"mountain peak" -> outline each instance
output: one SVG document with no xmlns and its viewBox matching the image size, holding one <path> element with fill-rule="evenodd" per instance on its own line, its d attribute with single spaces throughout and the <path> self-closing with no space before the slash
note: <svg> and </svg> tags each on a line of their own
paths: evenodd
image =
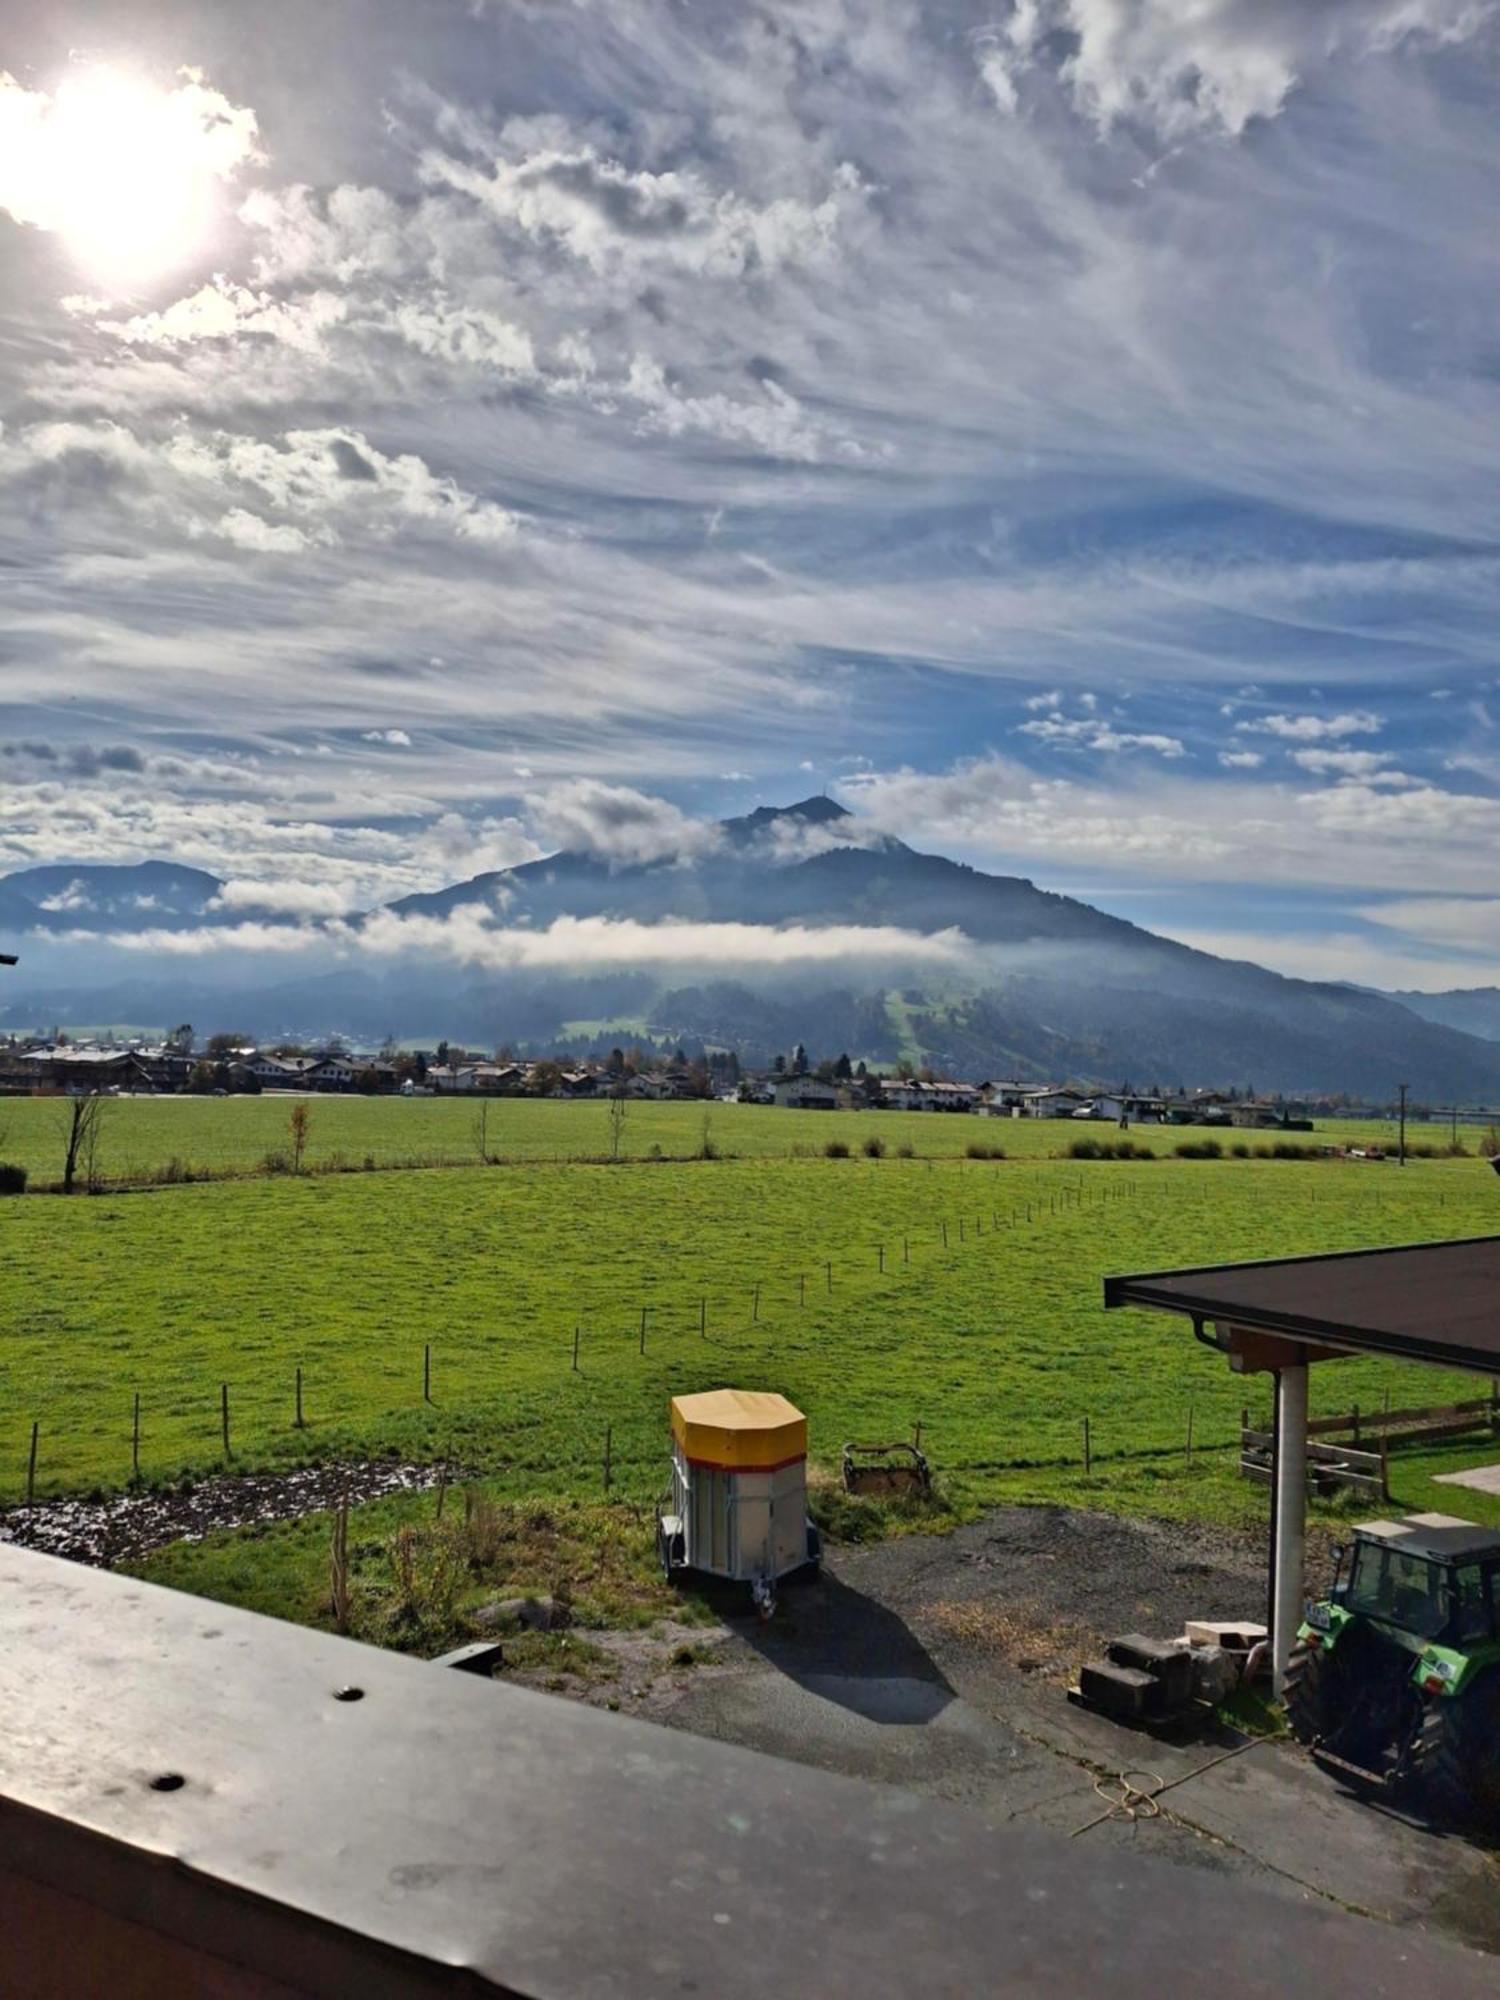
<svg viewBox="0 0 1500 2000">
<path fill-rule="evenodd" d="M 817 822 L 827 822 L 852 816 L 849 810 L 825 794 L 818 794 L 779 810 L 780 815 L 795 817 Z M 778 809 L 768 809 L 774 814 Z"/>
<path fill-rule="evenodd" d="M 751 834 L 778 821 L 794 820 L 809 824 L 830 824 L 852 816 L 846 808 L 825 795 L 816 795 L 784 807 L 760 806 L 745 816 L 725 822 L 729 826 Z"/>
</svg>

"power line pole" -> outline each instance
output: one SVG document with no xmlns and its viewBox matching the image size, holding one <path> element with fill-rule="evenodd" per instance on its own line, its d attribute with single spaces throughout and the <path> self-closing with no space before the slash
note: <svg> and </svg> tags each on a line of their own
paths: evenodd
<svg viewBox="0 0 1500 2000">
<path fill-rule="evenodd" d="M 1406 1123 L 1408 1084 L 1402 1082 L 1399 1086 L 1399 1127 L 1398 1164 L 1403 1167 L 1406 1163 Z"/>
</svg>

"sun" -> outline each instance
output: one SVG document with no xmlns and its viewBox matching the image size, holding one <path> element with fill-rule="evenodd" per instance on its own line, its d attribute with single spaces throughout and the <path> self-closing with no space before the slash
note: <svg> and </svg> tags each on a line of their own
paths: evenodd
<svg viewBox="0 0 1500 2000">
<path fill-rule="evenodd" d="M 93 66 L 64 78 L 53 93 L 30 92 L 0 74 L 0 204 L 16 221 L 55 233 L 95 281 L 132 288 L 189 259 L 205 245 L 215 224 L 223 183 L 244 162 L 257 156 L 254 112 L 233 106 L 195 72 L 185 71 L 168 89 L 110 67 Z"/>
</svg>

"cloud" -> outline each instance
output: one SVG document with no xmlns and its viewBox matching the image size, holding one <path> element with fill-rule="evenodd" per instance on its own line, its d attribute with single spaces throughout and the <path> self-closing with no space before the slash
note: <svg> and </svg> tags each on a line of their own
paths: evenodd
<svg viewBox="0 0 1500 2000">
<path fill-rule="evenodd" d="M 1143 749 L 1172 760 L 1185 755 L 1185 746 L 1179 737 L 1157 732 L 1121 731 L 1092 714 L 1070 719 L 1056 712 L 1050 694 L 1044 704 L 1045 712 L 1018 726 L 1018 733 L 1029 736 L 1055 747 L 1079 747 L 1107 754 Z M 1092 697 L 1082 697 L 1088 703 Z"/>
<path fill-rule="evenodd" d="M 119 320 L 99 312 L 95 301 L 77 300 L 77 309 L 94 317 L 100 331 L 126 343 L 173 348 L 201 341 L 220 341 L 247 336 L 260 336 L 314 356 L 324 351 L 326 333 L 345 318 L 347 302 L 335 292 L 321 290 L 303 294 L 289 302 L 230 283 L 221 275 L 163 309 Z"/>
<path fill-rule="evenodd" d="M 1291 752 L 1291 762 L 1300 768 L 1317 775 L 1331 775 L 1347 778 L 1358 778 L 1381 783 L 1410 783 L 1415 781 L 1387 769 L 1393 760 L 1390 753 L 1369 751 L 1304 749 Z"/>
<path fill-rule="evenodd" d="M 362 734 L 362 740 L 369 742 L 404 748 L 411 747 L 412 739 L 409 733 L 401 728 L 392 728 L 365 730 Z"/>
<path fill-rule="evenodd" d="M 1344 738 L 1351 735 L 1376 733 L 1385 725 L 1382 717 L 1367 709 L 1328 715 L 1274 713 L 1256 720 L 1243 721 L 1235 725 L 1240 732 L 1268 734 L 1285 740 L 1307 742 Z"/>
<path fill-rule="evenodd" d="M 1217 756 L 1220 766 L 1234 770 L 1252 770 L 1261 767 L 1265 760 L 1262 753 L 1250 750 L 1220 752 Z"/>
<path fill-rule="evenodd" d="M 625 968 L 725 970 L 820 969 L 841 964 L 928 963 L 959 967 L 972 962 L 974 947 L 962 933 L 952 929 L 928 935 L 886 925 L 778 926 L 745 923 L 558 918 L 544 929 L 505 928 L 486 904 L 460 906 L 439 919 L 376 911 L 356 929 L 340 924 L 244 922 L 189 931 L 157 930 L 102 935 L 79 929 L 62 934 L 67 943 L 111 946 L 129 954 L 193 958 L 227 952 L 336 954 L 342 958 L 398 959 L 411 955 L 497 971 L 542 972 Z"/>
<path fill-rule="evenodd" d="M 1492 897 L 1444 897 L 1437 896 L 1384 901 L 1364 907 L 1359 913 L 1369 921 L 1431 948 L 1467 951 L 1500 962 L 1500 900 Z M 1455 979 L 1454 984 L 1473 983 Z"/>
<path fill-rule="evenodd" d="M 267 922 L 246 921 L 231 925 L 205 926 L 189 931 L 151 929 L 98 933 L 81 927 L 58 933 L 45 933 L 48 942 L 89 946 L 98 949 L 106 946 L 130 955 L 173 958 L 196 958 L 235 952 L 290 955 L 327 948 L 328 940 L 322 931 L 309 925 L 293 926 Z"/>
<path fill-rule="evenodd" d="M 41 474 L 61 475 L 82 494 L 122 487 L 137 490 L 162 518 L 191 537 L 212 535 L 261 552 L 296 553 L 359 531 L 378 539 L 411 528 L 496 547 L 509 541 L 517 528 L 514 514 L 465 490 L 412 453 L 387 455 L 353 426 L 290 431 L 270 437 L 176 425 L 162 437 L 139 436 L 120 423 L 97 420 L 44 422 L 0 438 L 0 481 L 23 487 Z"/>
<path fill-rule="evenodd" d="M 542 930 L 496 928 L 484 906 L 469 906 L 440 919 L 402 918 L 388 912 L 377 914 L 361 931 L 361 947 L 379 955 L 434 952 L 486 968 L 542 971 L 594 967 L 789 969 L 855 962 L 924 961 L 960 966 L 972 957 L 972 943 L 955 929 L 929 935 L 884 925 L 776 926 L 730 922 L 667 921 L 651 923 L 601 918 L 559 918 Z"/>
<path fill-rule="evenodd" d="M 94 778 L 104 774 L 140 774 L 146 770 L 146 761 L 139 749 L 129 744 L 96 745 L 87 743 L 58 744 L 42 739 L 24 739 L 16 743 L 0 745 L 0 757 L 41 769 L 60 768 L 79 778 Z"/>
<path fill-rule="evenodd" d="M 1022 856 L 1058 873 L 1086 864 L 1091 876 L 1329 888 L 1418 889 L 1436 883 L 1482 890 L 1493 881 L 1493 846 L 1500 841 L 1500 798 L 1446 790 L 1429 783 L 1382 784 L 1382 772 L 1312 789 L 1260 780 L 1180 777 L 1164 770 L 1116 787 L 1046 778 L 994 755 L 961 761 L 943 773 L 901 769 L 853 775 L 843 787 L 869 824 L 895 836 L 1008 869 Z"/>
<path fill-rule="evenodd" d="M 578 779 L 527 795 L 525 805 L 541 841 L 569 851 L 585 853 L 616 866 L 637 866 L 667 860 L 688 862 L 712 852 L 722 839 L 717 826 L 690 818 L 670 803 L 627 787 L 613 786 L 594 779 Z"/>
<path fill-rule="evenodd" d="M 1492 947 L 1486 956 L 1434 956 L 1406 948 L 1404 939 L 1335 930 L 1302 937 L 1271 932 L 1168 925 L 1163 932 L 1188 946 L 1231 960 L 1253 962 L 1297 979 L 1333 980 L 1382 989 L 1437 991 L 1492 982 L 1500 975 L 1500 947 Z"/>
<path fill-rule="evenodd" d="M 51 896 L 39 900 L 38 907 L 51 913 L 61 913 L 92 910 L 95 906 L 83 881 L 76 878 Z"/>
<path fill-rule="evenodd" d="M 419 352 L 444 361 L 496 371 L 509 376 L 530 376 L 537 370 L 531 338 L 525 330 L 496 313 L 467 305 L 457 305 L 440 295 L 428 301 L 409 298 L 398 303 L 391 312 L 390 324 L 404 341 Z"/>
<path fill-rule="evenodd" d="M 843 215 L 862 200 L 865 190 L 859 171 L 846 161 L 834 167 L 824 198 L 815 205 L 789 196 L 758 205 L 730 189 L 714 189 L 700 172 L 632 170 L 586 144 L 571 150 L 544 149 L 517 159 L 498 157 L 487 167 L 478 167 L 433 150 L 422 161 L 428 185 L 452 188 L 476 199 L 498 222 L 559 247 L 602 274 L 612 267 L 677 266 L 706 277 L 735 278 L 752 271 L 773 272 L 783 265 L 816 263 L 832 255 Z"/>
<path fill-rule="evenodd" d="M 1340 61 L 1359 60 L 1408 42 L 1437 45 L 1471 39 L 1494 12 L 1485 0 L 1262 0 L 1013 0 L 1007 19 L 979 38 L 977 60 L 981 75 L 1001 111 L 1016 112 L 1024 84 L 1039 72 L 1064 90 L 1078 111 L 1104 133 L 1123 123 L 1146 127 L 1160 140 L 1178 142 L 1205 134 L 1241 135 L 1252 120 L 1274 118 L 1298 83 Z"/>
<path fill-rule="evenodd" d="M 353 906 L 348 890 L 332 884 L 291 879 L 273 880 L 231 878 L 224 881 L 208 908 L 229 911 L 254 911 L 306 918 L 330 918 L 346 915 Z"/>
<path fill-rule="evenodd" d="M 337 185 L 322 196 L 304 183 L 254 189 L 241 204 L 239 218 L 254 235 L 256 282 L 263 285 L 332 280 L 344 285 L 367 276 L 394 277 L 413 261 L 408 221 L 400 205 L 388 192 L 376 187 Z"/>
</svg>

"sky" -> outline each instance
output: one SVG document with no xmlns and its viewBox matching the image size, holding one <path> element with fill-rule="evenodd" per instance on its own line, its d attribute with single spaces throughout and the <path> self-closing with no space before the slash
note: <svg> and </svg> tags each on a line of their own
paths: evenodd
<svg viewBox="0 0 1500 2000">
<path fill-rule="evenodd" d="M 872 830 L 1073 894 L 1184 940 L 1301 975 L 1430 988 L 1500 981 L 1500 409 L 1495 200 L 1500 157 L 1500 8 L 1491 0 L 795 0 L 257 0 L 0 1 L 0 872 L 41 862 L 175 859 L 233 878 L 243 907 L 325 917 L 572 845 L 691 852 L 706 819 L 827 789 Z"/>
</svg>

